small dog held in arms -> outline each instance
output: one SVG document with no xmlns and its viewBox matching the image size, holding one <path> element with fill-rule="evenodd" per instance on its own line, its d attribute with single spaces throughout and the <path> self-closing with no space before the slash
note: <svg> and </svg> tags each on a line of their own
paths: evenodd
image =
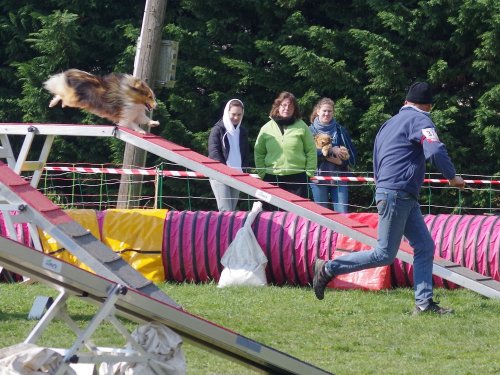
<svg viewBox="0 0 500 375">
<path fill-rule="evenodd" d="M 327 134 L 323 133 L 319 133 L 314 137 L 316 145 L 316 148 L 321 149 L 322 151 L 323 156 L 327 157 L 332 155 L 331 154 L 331 147 L 332 149 L 331 140 L 332 142 L 331 137 Z"/>
<path fill-rule="evenodd" d="M 349 153 L 346 147 L 342 146 L 332 146 L 331 142 L 332 142 L 331 136 L 327 134 L 323 133 L 319 133 L 314 137 L 316 145 L 316 148 L 321 149 L 323 156 L 327 157 L 336 157 L 342 160 L 348 160 L 350 157 Z"/>
<path fill-rule="evenodd" d="M 158 126 L 160 122 L 150 119 L 144 111 L 154 109 L 157 105 L 154 93 L 145 82 L 131 75 L 113 73 L 101 77 L 76 69 L 71 69 L 51 76 L 44 83 L 44 87 L 54 95 L 48 106 L 53 107 L 62 101 L 62 107 L 68 107 L 79 108 L 109 120 L 117 125 L 126 127 L 144 134 L 146 131 L 140 128 L 139 125 Z"/>
</svg>

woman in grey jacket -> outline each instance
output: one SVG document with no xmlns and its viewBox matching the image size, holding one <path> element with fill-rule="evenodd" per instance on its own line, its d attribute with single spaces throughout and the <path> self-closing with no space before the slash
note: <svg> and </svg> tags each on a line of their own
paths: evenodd
<svg viewBox="0 0 500 375">
<path fill-rule="evenodd" d="M 217 122 L 211 130 L 208 142 L 208 156 L 212 159 L 220 162 L 238 170 L 243 171 L 249 167 L 249 149 L 248 132 L 241 124 L 244 113 L 244 105 L 239 99 L 232 99 L 227 102 L 224 110 L 222 119 Z M 209 180 L 216 199 L 217 205 L 219 211 L 235 211 L 238 202 L 240 191 L 213 179 Z"/>
</svg>

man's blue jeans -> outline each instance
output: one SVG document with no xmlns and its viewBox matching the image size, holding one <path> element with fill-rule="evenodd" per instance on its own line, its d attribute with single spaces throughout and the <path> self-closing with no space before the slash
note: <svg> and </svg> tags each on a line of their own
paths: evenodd
<svg viewBox="0 0 500 375">
<path fill-rule="evenodd" d="M 414 287 L 416 304 L 425 307 L 433 295 L 432 274 L 434 250 L 435 245 L 424 221 L 417 199 L 408 193 L 400 190 L 393 190 L 378 188 L 376 192 L 376 198 L 378 213 L 378 238 L 377 245 L 373 250 L 354 252 L 337 258 L 327 263 L 326 269 L 329 274 L 334 276 L 353 272 L 365 269 L 391 264 L 396 256 L 403 236 L 407 238 L 414 251 L 414 262 L 413 267 Z"/>
</svg>

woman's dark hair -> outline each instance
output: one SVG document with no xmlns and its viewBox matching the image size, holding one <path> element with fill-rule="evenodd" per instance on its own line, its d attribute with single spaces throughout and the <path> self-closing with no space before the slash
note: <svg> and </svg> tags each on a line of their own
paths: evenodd
<svg viewBox="0 0 500 375">
<path fill-rule="evenodd" d="M 243 109 L 244 109 L 244 107 L 243 103 L 239 100 L 236 100 L 234 99 L 229 102 L 229 107 L 228 107 L 229 109 L 234 106 L 239 107 Z"/>
<path fill-rule="evenodd" d="M 279 117 L 279 108 L 281 104 L 285 99 L 289 99 L 294 108 L 294 109 L 293 113 L 291 117 L 296 120 L 301 118 L 301 114 L 298 105 L 298 104 L 297 100 L 293 94 L 289 92 L 284 91 L 279 94 L 277 98 L 275 99 L 270 112 L 270 117 L 275 118 L 275 117 Z"/>
</svg>

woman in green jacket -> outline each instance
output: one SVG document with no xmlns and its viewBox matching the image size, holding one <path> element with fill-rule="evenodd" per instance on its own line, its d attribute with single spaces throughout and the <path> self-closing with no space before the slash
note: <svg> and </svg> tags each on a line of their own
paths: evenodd
<svg viewBox="0 0 500 375">
<path fill-rule="evenodd" d="M 255 164 L 258 174 L 263 180 L 304 198 L 309 198 L 308 183 L 315 171 L 317 162 L 317 154 L 314 139 L 306 124 L 301 118 L 296 98 L 293 94 L 284 91 L 275 99 L 270 112 L 270 120 L 260 129 L 254 149 Z"/>
</svg>

